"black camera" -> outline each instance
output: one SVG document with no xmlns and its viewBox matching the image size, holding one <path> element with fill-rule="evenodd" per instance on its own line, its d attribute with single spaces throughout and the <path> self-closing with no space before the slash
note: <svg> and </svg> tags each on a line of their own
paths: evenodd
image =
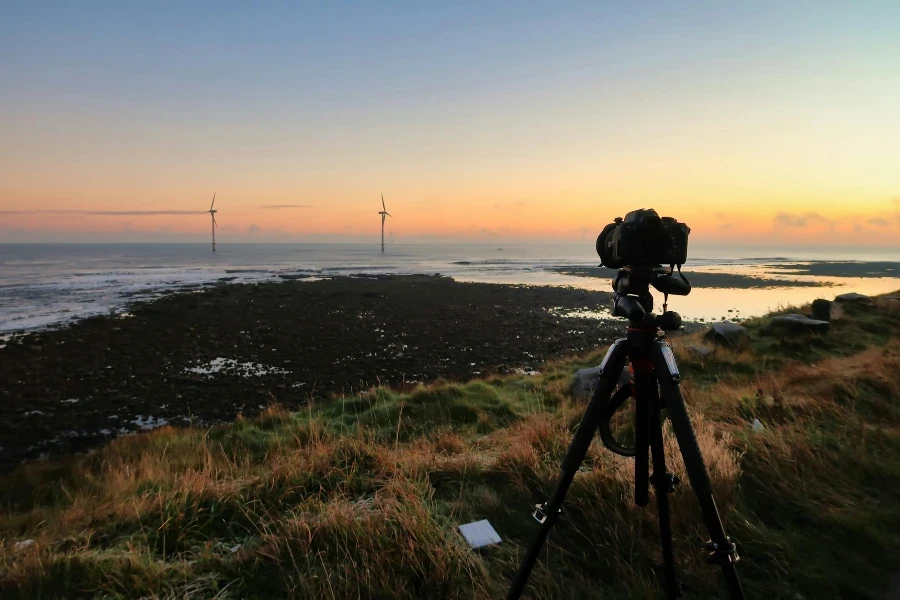
<svg viewBox="0 0 900 600">
<path fill-rule="evenodd" d="M 660 217 L 654 209 L 641 209 L 627 213 L 624 219 L 620 218 L 604 227 L 596 242 L 596 250 L 601 259 L 602 266 L 614 269 L 620 269 L 625 266 L 646 265 L 681 265 L 686 262 L 688 238 L 691 228 L 671 217 Z"/>
</svg>

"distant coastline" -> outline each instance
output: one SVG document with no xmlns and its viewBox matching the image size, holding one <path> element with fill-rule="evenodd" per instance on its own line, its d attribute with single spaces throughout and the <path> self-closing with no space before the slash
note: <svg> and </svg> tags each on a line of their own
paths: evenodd
<svg viewBox="0 0 900 600">
<path fill-rule="evenodd" d="M 832 283 L 825 281 L 808 281 L 785 279 L 769 279 L 759 276 L 730 273 L 721 273 L 683 270 L 683 274 L 695 288 L 728 289 L 770 289 L 788 287 L 833 287 Z M 559 266 L 548 270 L 564 275 L 606 279 L 613 279 L 616 275 L 616 270 L 599 267 Z"/>
<path fill-rule="evenodd" d="M 797 262 L 766 265 L 771 268 L 790 274 L 830 277 L 900 277 L 900 262 L 880 261 L 811 261 L 807 262 Z"/>
</svg>

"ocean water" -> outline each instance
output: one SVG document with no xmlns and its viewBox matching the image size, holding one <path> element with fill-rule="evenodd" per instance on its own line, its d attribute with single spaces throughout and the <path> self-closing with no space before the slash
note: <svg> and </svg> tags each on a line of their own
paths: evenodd
<svg viewBox="0 0 900 600">
<path fill-rule="evenodd" d="M 442 274 L 463 281 L 575 286 L 589 289 L 610 290 L 610 280 L 561 275 L 547 269 L 558 266 L 595 266 L 599 263 L 592 245 L 522 245 L 502 247 L 482 245 L 388 245 L 386 253 L 369 244 L 225 244 L 214 255 L 207 244 L 0 244 L 0 335 L 55 326 L 87 316 L 125 310 L 128 302 L 152 299 L 174 291 L 185 291 L 220 281 L 241 282 L 278 281 L 296 274 L 329 277 L 359 274 Z M 753 316 L 781 306 L 802 304 L 818 297 L 828 297 L 848 291 L 872 294 L 900 289 L 900 278 L 810 278 L 829 282 L 830 288 L 777 287 L 777 277 L 806 278 L 774 274 L 765 267 L 780 262 L 819 260 L 898 260 L 897 254 L 888 251 L 821 249 L 816 250 L 692 247 L 687 269 L 762 275 L 774 279 L 772 289 L 696 289 L 687 297 L 670 299 L 670 306 L 688 318 L 720 319 Z"/>
</svg>

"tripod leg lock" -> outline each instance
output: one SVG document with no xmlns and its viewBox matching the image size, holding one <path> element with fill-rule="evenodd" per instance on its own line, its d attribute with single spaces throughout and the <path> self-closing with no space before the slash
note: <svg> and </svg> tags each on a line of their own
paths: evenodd
<svg viewBox="0 0 900 600">
<path fill-rule="evenodd" d="M 618 350 L 620 345 L 624 344 L 627 341 L 626 338 L 620 338 L 615 340 L 608 350 L 604 357 L 599 366 L 600 375 L 602 376 L 605 372 L 607 368 L 609 362 L 612 357 Z"/>
<path fill-rule="evenodd" d="M 664 343 L 660 345 L 660 352 L 672 383 L 676 383 L 680 381 L 680 375 L 674 355 L 670 347 Z"/>
<path fill-rule="evenodd" d="M 737 563 L 740 559 L 736 546 L 731 540 L 731 538 L 726 536 L 724 545 L 720 545 L 710 540 L 706 544 L 705 549 L 710 553 L 706 561 L 713 564 Z"/>
<path fill-rule="evenodd" d="M 544 524 L 548 518 L 548 515 L 544 512 L 545 504 L 535 504 L 535 510 L 532 515 L 535 520 L 540 524 Z M 557 514 L 561 514 L 562 510 L 558 508 Z"/>
<path fill-rule="evenodd" d="M 667 472 L 663 474 L 654 473 L 651 477 L 650 481 L 658 491 L 664 491 L 668 493 L 673 493 L 681 481 L 676 475 Z"/>
</svg>

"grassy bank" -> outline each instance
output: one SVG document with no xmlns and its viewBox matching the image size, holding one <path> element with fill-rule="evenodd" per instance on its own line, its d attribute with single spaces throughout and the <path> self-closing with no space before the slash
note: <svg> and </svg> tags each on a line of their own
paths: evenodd
<svg viewBox="0 0 900 600">
<path fill-rule="evenodd" d="M 535 527 L 529 506 L 546 499 L 583 406 L 566 397 L 572 371 L 600 361 L 594 354 L 547 365 L 543 373 L 397 390 L 380 388 L 288 413 L 273 407 L 257 418 L 206 430 L 169 428 L 117 440 L 87 457 L 27 465 L 0 480 L 0 596 L 7 598 L 485 598 L 502 597 Z M 877 598 L 897 568 L 900 550 L 900 302 L 883 300 L 873 308 L 852 309 L 828 336 L 786 340 L 762 335 L 765 319 L 750 322 L 753 346 L 740 352 L 721 350 L 701 361 L 687 349 L 699 336 L 680 337 L 673 341 L 685 379 L 683 386 L 728 532 L 740 542 L 740 570 L 749 598 Z M 653 598 L 659 596 L 659 555 L 655 510 L 634 507 L 632 462 L 607 452 L 596 442 L 572 487 L 565 512 L 533 574 L 529 593 L 536 598 Z M 686 484 L 672 495 L 677 561 L 692 597 L 720 597 L 722 588 L 717 571 L 703 562 L 699 546 L 706 535 Z M 456 531 L 458 524 L 488 518 L 505 541 L 480 553 L 470 551 Z M 755 417 L 766 426 L 759 434 L 748 426 Z M 685 481 L 682 465 L 675 460 L 670 468 Z M 676 455 L 675 439 L 667 432 L 670 457 Z"/>
</svg>

